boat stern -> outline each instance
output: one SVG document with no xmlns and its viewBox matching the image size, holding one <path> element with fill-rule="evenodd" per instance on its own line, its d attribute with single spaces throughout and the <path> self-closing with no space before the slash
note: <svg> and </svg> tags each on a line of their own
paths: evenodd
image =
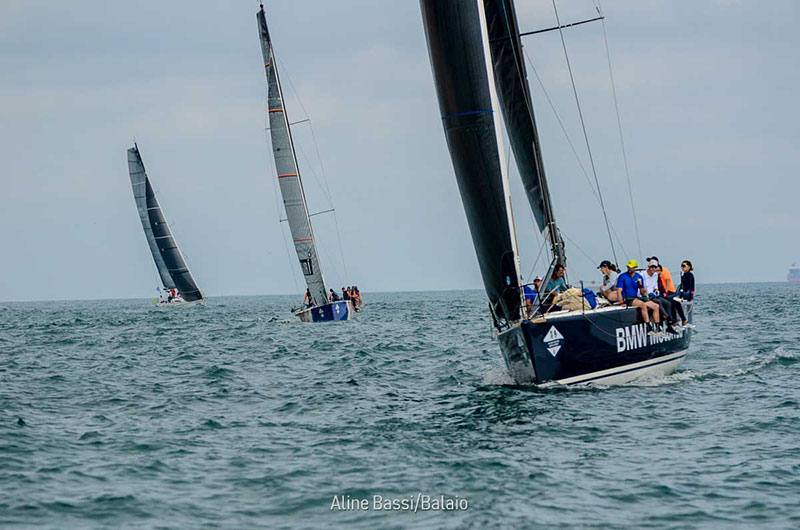
<svg viewBox="0 0 800 530">
<path fill-rule="evenodd" d="M 318 322 L 341 321 L 351 320 L 354 310 L 353 306 L 350 300 L 334 301 L 326 304 L 309 308 L 297 312 L 294 314 L 304 322 Z"/>
</svg>

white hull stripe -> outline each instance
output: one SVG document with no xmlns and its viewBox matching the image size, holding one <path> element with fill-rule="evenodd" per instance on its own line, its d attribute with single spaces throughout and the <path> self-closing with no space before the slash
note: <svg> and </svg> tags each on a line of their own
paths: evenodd
<svg viewBox="0 0 800 530">
<path fill-rule="evenodd" d="M 644 361 L 627 365 L 620 367 L 596 372 L 584 375 L 558 380 L 556 380 L 557 383 L 566 385 L 580 383 L 585 383 L 591 381 L 651 367 L 672 361 L 684 358 L 686 355 L 685 351 L 680 351 L 669 355 L 652 360 Z"/>
</svg>

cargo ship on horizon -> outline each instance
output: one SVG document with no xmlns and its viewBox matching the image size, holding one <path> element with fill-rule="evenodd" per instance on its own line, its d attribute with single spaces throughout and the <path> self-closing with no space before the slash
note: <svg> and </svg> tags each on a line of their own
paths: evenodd
<svg viewBox="0 0 800 530">
<path fill-rule="evenodd" d="M 800 283 L 800 267 L 798 267 L 796 263 L 793 263 L 789 270 L 787 277 L 788 281 L 793 283 L 796 282 Z"/>
</svg>

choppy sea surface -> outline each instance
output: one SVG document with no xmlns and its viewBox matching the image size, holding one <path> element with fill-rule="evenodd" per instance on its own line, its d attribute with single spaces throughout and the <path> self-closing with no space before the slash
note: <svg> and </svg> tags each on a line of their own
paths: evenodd
<svg viewBox="0 0 800 530">
<path fill-rule="evenodd" d="M 148 300 L 0 303 L 0 528 L 573 528 L 799 528 L 800 519 L 800 284 L 702 285 L 695 311 L 697 328 L 686 362 L 675 375 L 609 388 L 538 388 L 510 386 L 491 332 L 481 291 L 366 294 L 364 311 L 349 323 L 305 324 L 289 319 L 290 297 L 212 298 L 206 307 L 155 309 Z M 374 495 L 387 499 L 465 499 L 469 507 L 450 511 L 374 510 Z M 367 498 L 368 510 L 331 510 L 335 495 L 351 502 Z"/>
</svg>

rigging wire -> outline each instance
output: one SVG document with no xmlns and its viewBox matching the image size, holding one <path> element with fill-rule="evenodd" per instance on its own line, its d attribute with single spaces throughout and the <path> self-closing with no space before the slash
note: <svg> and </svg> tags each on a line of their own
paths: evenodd
<svg viewBox="0 0 800 530">
<path fill-rule="evenodd" d="M 279 58 L 277 60 L 283 70 L 297 100 L 303 112 L 308 120 L 312 141 L 314 145 L 324 184 L 324 187 L 318 182 L 326 197 L 331 208 L 334 208 L 328 180 L 322 160 L 315 134 L 313 124 L 307 111 L 294 84 L 290 74 L 284 63 Z M 343 249 L 337 215 L 334 210 L 334 223 L 339 245 L 339 251 L 346 278 L 349 278 L 346 262 Z M 309 161 L 309 168 L 311 166 Z M 312 175 L 314 173 L 312 168 Z"/>
<path fill-rule="evenodd" d="M 570 238 L 565 234 L 563 234 L 565 238 L 577 248 L 592 264 L 596 264 L 597 260 L 591 256 L 579 246 Z"/>
<path fill-rule="evenodd" d="M 542 255 L 543 250 L 545 249 L 547 245 L 546 246 L 547 241 L 543 239 L 543 241 L 536 259 L 534 263 L 528 276 L 528 280 L 524 284 L 529 284 L 530 282 L 536 267 Z"/>
<path fill-rule="evenodd" d="M 539 229 L 533 214 L 532 208 L 527 208 L 533 226 L 533 230 L 536 236 L 537 241 L 541 239 L 542 241 L 542 245 L 536 259 L 533 267 L 535 268 L 541 256 L 542 250 L 547 242 L 539 231 Z M 512 150 L 510 141 L 507 141 L 508 146 L 506 149 L 506 174 L 509 175 L 511 170 L 511 158 Z M 507 131 L 503 130 L 504 138 L 507 137 Z M 533 273 L 533 268 L 528 276 L 529 279 Z M 529 282 L 524 282 L 524 276 L 522 282 L 527 283 Z"/>
<path fill-rule="evenodd" d="M 604 204 L 594 161 L 586 129 L 585 122 L 582 111 L 567 50 L 565 41 L 563 31 L 560 27 L 561 25 L 556 4 L 556 0 L 552 0 L 557 24 L 559 27 L 559 33 L 565 55 L 568 70 L 580 120 L 592 170 L 597 188 L 599 198 L 601 205 L 611 247 L 615 262 L 617 262 L 617 258 L 607 214 Z"/>
<path fill-rule="evenodd" d="M 523 52 L 530 66 L 534 73 L 538 83 L 542 90 L 555 116 L 566 139 L 568 144 L 571 149 L 582 172 L 585 177 L 596 200 L 601 203 L 594 185 L 590 179 L 587 171 L 578 153 L 554 104 L 533 62 L 524 47 Z"/>
<path fill-rule="evenodd" d="M 617 121 L 622 154 L 623 158 L 629 196 L 634 223 L 635 233 L 637 241 L 637 247 L 640 258 L 644 256 L 641 249 L 641 244 L 637 217 L 633 198 L 629 167 L 625 146 L 617 95 L 610 54 L 604 17 L 601 21 L 610 78 Z M 602 15 L 602 10 L 599 0 L 597 0 L 596 9 L 598 14 Z"/>
<path fill-rule="evenodd" d="M 534 72 L 538 82 L 551 108 L 587 182 L 592 192 L 602 209 L 615 263 L 617 261 L 615 249 L 612 237 L 612 232 L 623 252 L 627 254 L 618 235 L 611 225 L 606 212 L 603 202 L 593 158 L 589 144 L 581 109 L 564 40 L 557 9 L 556 10 L 556 16 L 560 34 L 566 57 L 575 96 L 586 142 L 587 148 L 595 178 L 596 187 L 592 184 L 585 167 L 548 92 L 547 91 L 540 76 L 524 46 L 520 47 L 522 53 Z M 526 107 L 532 121 L 533 119 L 533 110 L 529 99 L 525 98 Z M 517 59 L 515 53 L 515 66 L 521 78 L 525 78 L 522 73 L 522 67 Z M 542 182 L 542 175 L 539 173 L 539 182 L 541 190 L 545 189 Z M 508 13 L 504 12 L 507 27 L 511 27 L 508 17 Z M 532 209 L 528 211 L 533 219 Z M 507 160 L 510 164 L 509 156 Z M 553 0 L 555 9 L 555 0 Z"/>
<path fill-rule="evenodd" d="M 592 183 L 587 171 L 567 131 L 562 119 L 543 82 L 532 60 L 526 50 L 523 47 L 523 52 L 528 63 L 531 68 L 544 95 L 558 123 L 582 173 L 583 174 L 596 201 L 601 207 L 603 207 L 594 184 Z M 609 225 L 616 241 L 625 255 L 628 255 L 614 227 L 610 220 Z"/>
</svg>

